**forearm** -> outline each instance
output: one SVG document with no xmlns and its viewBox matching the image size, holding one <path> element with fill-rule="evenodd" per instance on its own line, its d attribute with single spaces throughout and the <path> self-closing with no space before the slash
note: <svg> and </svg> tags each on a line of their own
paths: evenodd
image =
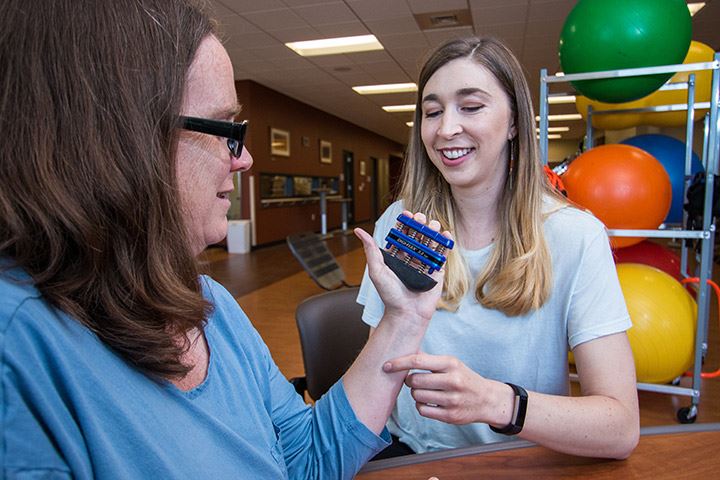
<svg viewBox="0 0 720 480">
<path fill-rule="evenodd" d="M 624 405 L 620 400 L 605 396 L 563 397 L 532 392 L 528 392 L 528 406 L 524 427 L 519 437 L 561 452 L 576 455 L 593 457 L 624 458 L 630 455 L 637 444 L 639 433 L 639 421 L 636 408 Z"/>
<path fill-rule="evenodd" d="M 406 375 L 407 371 L 388 373 L 383 371 L 383 363 L 398 356 L 417 353 L 425 332 L 427 321 L 407 318 L 408 314 L 400 314 L 386 313 L 356 360 L 343 377 L 343 382 L 348 399 L 358 419 L 375 433 L 381 432 L 394 406 L 398 394 Z"/>
</svg>

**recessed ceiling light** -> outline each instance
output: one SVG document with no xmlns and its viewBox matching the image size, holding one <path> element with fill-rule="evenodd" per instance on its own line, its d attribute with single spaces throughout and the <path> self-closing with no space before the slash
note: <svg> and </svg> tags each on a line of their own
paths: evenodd
<svg viewBox="0 0 720 480">
<path fill-rule="evenodd" d="M 285 45 L 297 53 L 302 56 L 315 56 L 337 54 L 361 52 L 367 51 L 380 50 L 384 49 L 377 39 L 374 35 L 363 35 L 359 36 L 343 37 L 284 43 Z"/>
<path fill-rule="evenodd" d="M 415 122 L 409 121 L 411 122 L 406 122 L 406 125 L 409 127 L 413 127 L 414 123 Z"/>
<path fill-rule="evenodd" d="M 392 105 L 384 106 L 381 108 L 387 112 L 393 113 L 404 112 L 412 112 L 416 109 L 414 104 L 409 104 L 411 105 Z"/>
<path fill-rule="evenodd" d="M 578 113 L 576 114 L 562 114 L 548 115 L 548 121 L 563 121 L 582 120 L 582 115 Z M 536 115 L 536 121 L 540 121 L 540 117 Z"/>
<path fill-rule="evenodd" d="M 706 2 L 694 2 L 692 3 L 688 3 L 688 8 L 690 12 L 690 15 L 693 16 L 699 11 L 706 5 Z"/>
<path fill-rule="evenodd" d="M 398 83 L 394 84 L 385 84 L 377 85 L 355 86 L 351 88 L 358 93 L 363 95 L 378 94 L 394 93 L 417 92 L 417 85 L 414 83 Z"/>
<path fill-rule="evenodd" d="M 559 127 L 549 127 L 548 129 L 548 133 L 555 133 L 566 132 L 570 130 L 570 127 L 566 126 L 561 126 Z M 536 127 L 536 130 L 539 134 L 540 129 Z"/>
<path fill-rule="evenodd" d="M 552 95 L 548 97 L 548 104 L 568 104 L 575 103 L 576 99 L 576 95 Z"/>
</svg>

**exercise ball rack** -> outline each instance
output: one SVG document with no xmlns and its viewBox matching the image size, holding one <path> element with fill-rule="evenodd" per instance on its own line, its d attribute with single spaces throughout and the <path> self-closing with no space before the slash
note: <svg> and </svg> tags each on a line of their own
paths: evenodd
<svg viewBox="0 0 720 480">
<path fill-rule="evenodd" d="M 712 211 L 714 179 L 718 174 L 720 151 L 720 123 L 718 107 L 720 96 L 720 53 L 716 52 L 712 61 L 708 62 L 627 69 L 564 75 L 548 75 L 547 69 L 540 69 L 540 101 L 539 142 L 541 163 L 548 164 L 549 85 L 582 80 L 607 79 L 657 74 L 712 70 L 710 102 L 695 102 L 695 75 L 690 73 L 686 82 L 668 84 L 663 88 L 687 88 L 687 103 L 618 110 L 594 110 L 589 106 L 586 118 L 586 133 L 585 150 L 593 147 L 593 132 L 592 119 L 594 115 L 653 112 L 687 111 L 685 142 L 685 169 L 684 198 L 689 185 L 694 131 L 694 115 L 696 109 L 708 109 L 704 122 L 702 161 L 706 174 L 702 230 L 683 230 L 687 220 L 687 212 L 683 211 L 683 222 L 679 225 L 671 225 L 655 230 L 630 230 L 608 229 L 609 236 L 660 238 L 682 240 L 681 261 L 681 273 L 684 278 L 699 277 L 697 300 L 697 323 L 694 345 L 694 361 L 691 371 L 692 382 L 690 387 L 679 386 L 679 381 L 668 384 L 637 383 L 638 390 L 691 397 L 691 405 L 677 409 L 676 416 L 681 423 L 692 423 L 696 421 L 700 401 L 702 384 L 701 369 L 708 347 L 707 333 L 708 329 L 710 290 L 707 281 L 712 279 L 715 227 Z M 697 274 L 688 274 L 688 240 L 700 241 L 700 254 L 695 253 Z M 577 374 L 571 374 L 571 380 L 577 380 Z"/>
</svg>

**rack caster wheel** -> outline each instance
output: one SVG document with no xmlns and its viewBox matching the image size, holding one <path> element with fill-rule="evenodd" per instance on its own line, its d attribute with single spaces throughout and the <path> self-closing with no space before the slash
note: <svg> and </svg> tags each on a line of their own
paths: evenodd
<svg viewBox="0 0 720 480">
<path fill-rule="evenodd" d="M 689 407 L 683 407 L 678 409 L 676 417 L 681 424 L 691 424 L 696 422 L 697 416 L 697 406 L 691 406 Z"/>
</svg>

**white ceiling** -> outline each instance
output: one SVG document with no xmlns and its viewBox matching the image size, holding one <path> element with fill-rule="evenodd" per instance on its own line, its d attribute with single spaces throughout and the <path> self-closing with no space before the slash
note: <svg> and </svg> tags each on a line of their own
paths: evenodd
<svg viewBox="0 0 720 480">
<path fill-rule="evenodd" d="M 351 86 L 384 83 L 415 82 L 424 55 L 442 41 L 457 36 L 490 34 L 502 38 L 515 53 L 524 67 L 537 104 L 540 68 L 547 68 L 550 73 L 558 72 L 557 46 L 559 35 L 566 16 L 577 2 L 573 0 L 210 0 L 214 17 L 219 21 L 224 41 L 233 63 L 237 80 L 250 79 L 286 95 L 403 144 L 407 141 L 409 129 L 404 123 L 412 119 L 411 113 L 385 113 L 381 105 L 414 103 L 414 94 L 401 94 L 361 96 L 351 90 Z M 285 46 L 285 42 L 342 36 L 360 35 L 373 33 L 386 49 L 381 51 L 302 58 Z M 716 50 L 720 49 L 720 0 L 712 0 L 693 18 L 693 39 L 708 44 Z M 438 30 L 420 30 L 413 14 L 452 11 L 470 9 L 473 26 Z M 567 138 L 579 138 L 585 130 L 581 122 L 574 122 Z M 551 113 L 575 112 L 574 105 L 552 105 Z M 552 92 L 570 91 L 571 86 L 564 84 Z"/>
</svg>

